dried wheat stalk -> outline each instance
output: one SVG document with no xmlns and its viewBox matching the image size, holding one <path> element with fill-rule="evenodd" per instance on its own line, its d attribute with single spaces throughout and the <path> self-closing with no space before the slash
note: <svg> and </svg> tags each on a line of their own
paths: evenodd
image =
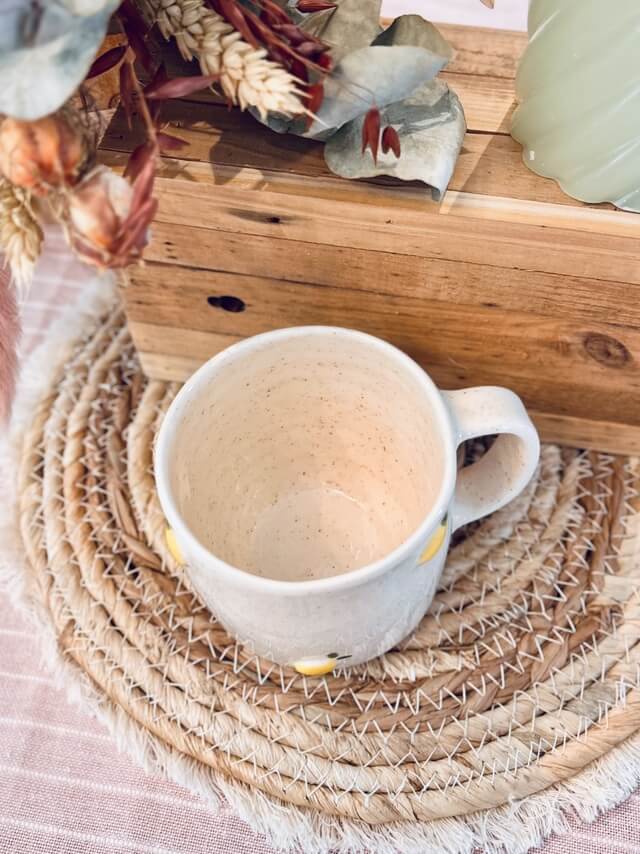
<svg viewBox="0 0 640 854">
<path fill-rule="evenodd" d="M 254 107 L 264 119 L 269 111 L 293 116 L 305 112 L 296 79 L 283 67 L 268 59 L 266 49 L 252 47 L 228 22 L 200 0 L 147 0 L 147 4 L 166 39 L 175 38 L 182 56 L 187 60 L 198 59 L 203 74 L 220 74 L 220 84 L 225 96 L 243 109 Z"/>
<path fill-rule="evenodd" d="M 19 290 L 27 287 L 31 280 L 35 263 L 40 253 L 43 240 L 43 233 L 34 213 L 29 192 L 14 186 L 0 175 L 0 249 L 5 256 L 12 273 L 13 280 Z"/>
</svg>

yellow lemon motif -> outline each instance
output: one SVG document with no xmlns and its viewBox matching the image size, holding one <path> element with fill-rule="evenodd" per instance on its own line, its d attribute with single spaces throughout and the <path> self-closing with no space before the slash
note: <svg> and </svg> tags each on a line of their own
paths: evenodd
<svg viewBox="0 0 640 854">
<path fill-rule="evenodd" d="M 177 563 L 181 565 L 185 563 L 185 562 L 173 530 L 169 528 L 166 528 L 165 533 L 165 539 L 169 552 Z"/>
<path fill-rule="evenodd" d="M 420 565 L 432 559 L 438 553 L 444 542 L 447 530 L 447 518 L 444 519 L 425 548 L 419 560 Z"/>
<path fill-rule="evenodd" d="M 300 674 L 308 676 L 320 676 L 328 674 L 332 672 L 336 666 L 338 658 L 334 657 L 322 656 L 322 657 L 302 659 L 292 664 L 293 668 Z"/>
</svg>

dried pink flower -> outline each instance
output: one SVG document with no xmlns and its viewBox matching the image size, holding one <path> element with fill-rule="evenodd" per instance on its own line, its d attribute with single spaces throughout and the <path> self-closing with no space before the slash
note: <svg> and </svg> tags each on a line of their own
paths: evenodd
<svg viewBox="0 0 640 854">
<path fill-rule="evenodd" d="M 149 225 L 155 213 L 157 202 L 151 197 L 154 159 L 150 157 L 132 184 L 126 179 L 105 166 L 97 166 L 75 187 L 68 193 L 65 221 L 69 242 L 76 253 L 85 261 L 100 268 L 120 268 L 139 260 L 149 238 Z"/>
</svg>

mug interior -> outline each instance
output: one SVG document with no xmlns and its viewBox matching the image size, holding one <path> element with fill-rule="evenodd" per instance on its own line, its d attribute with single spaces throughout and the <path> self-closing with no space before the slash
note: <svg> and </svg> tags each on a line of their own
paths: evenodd
<svg viewBox="0 0 640 854">
<path fill-rule="evenodd" d="M 447 451 L 432 400 L 435 391 L 424 373 L 410 369 L 405 355 L 371 337 L 336 329 L 309 328 L 287 336 L 265 336 L 255 339 L 255 347 L 235 347 L 209 364 L 212 369 L 179 398 L 168 466 L 170 490 L 182 520 L 204 547 L 231 566 L 262 577 L 286 581 L 304 581 L 344 574 L 378 561 L 396 549 L 423 523 L 441 492 Z"/>
</svg>

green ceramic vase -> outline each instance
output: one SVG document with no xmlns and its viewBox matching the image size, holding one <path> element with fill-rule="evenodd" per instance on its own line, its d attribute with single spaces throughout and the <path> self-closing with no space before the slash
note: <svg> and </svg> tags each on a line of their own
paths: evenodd
<svg viewBox="0 0 640 854">
<path fill-rule="evenodd" d="M 640 212 L 640 0 L 531 0 L 529 11 L 529 43 L 517 74 L 518 106 L 513 117 L 512 136 L 523 145 L 524 162 L 536 173 L 556 180 L 566 193 L 580 200 L 592 203 L 611 202 L 623 209 Z"/>
</svg>

